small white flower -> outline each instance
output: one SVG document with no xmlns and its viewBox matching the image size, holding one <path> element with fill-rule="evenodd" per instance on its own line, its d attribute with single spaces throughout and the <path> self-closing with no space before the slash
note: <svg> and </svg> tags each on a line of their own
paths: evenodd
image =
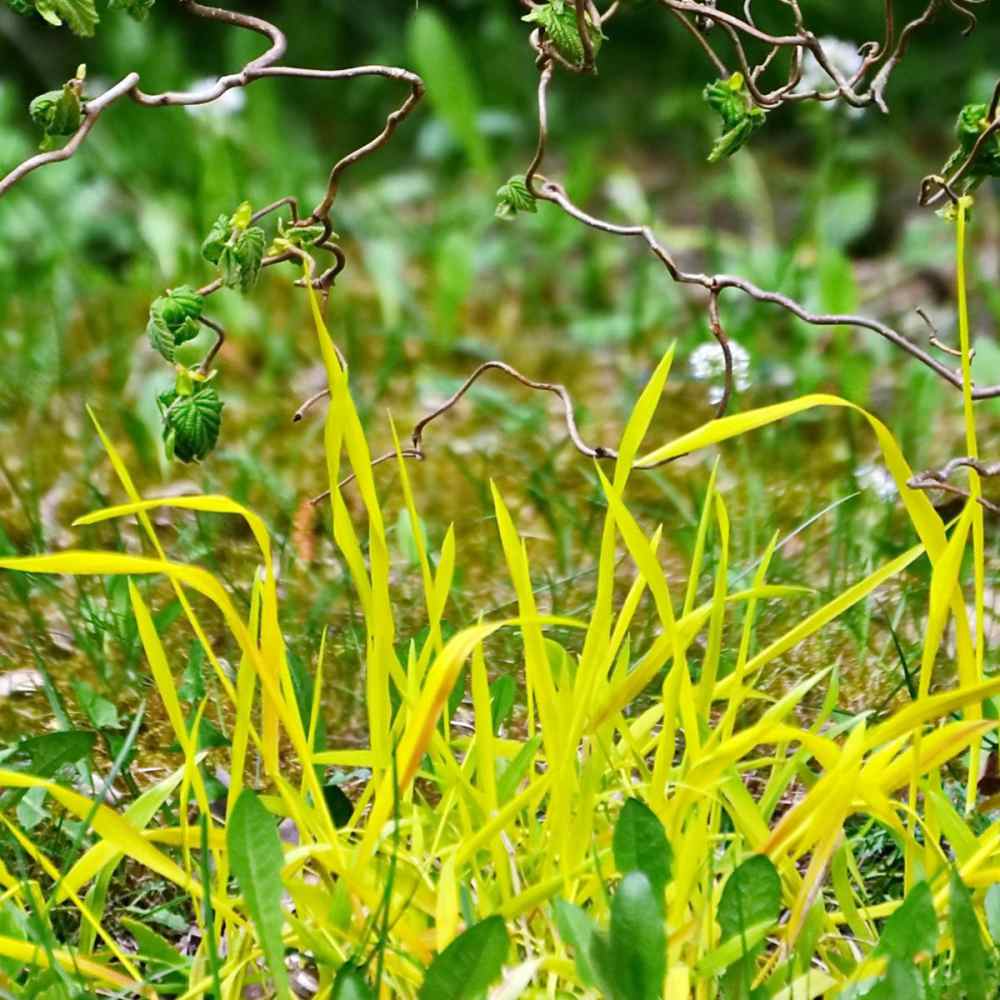
<svg viewBox="0 0 1000 1000">
<path fill-rule="evenodd" d="M 725 356 L 721 346 L 717 342 L 713 341 L 701 345 L 690 355 L 689 364 L 692 376 L 699 381 L 714 381 L 719 383 L 711 387 L 709 397 L 713 404 L 720 402 L 724 393 Z M 750 357 L 746 349 L 735 341 L 730 341 L 729 346 L 732 359 L 733 377 L 733 388 L 737 391 L 744 391 L 752 385 L 749 375 Z"/>
<path fill-rule="evenodd" d="M 867 463 L 856 468 L 854 473 L 856 481 L 861 488 L 871 492 L 882 501 L 889 501 L 894 499 L 898 492 L 897 485 L 890 472 L 882 464 L 872 463 Z"/>
<path fill-rule="evenodd" d="M 217 98 L 209 102 L 201 104 L 185 105 L 185 109 L 189 114 L 215 119 L 224 119 L 237 115 L 245 106 L 246 98 L 242 88 L 234 87 L 225 91 Z M 192 83 L 188 90 L 196 94 L 208 92 L 213 90 L 217 82 L 216 78 L 203 78 Z"/>
</svg>

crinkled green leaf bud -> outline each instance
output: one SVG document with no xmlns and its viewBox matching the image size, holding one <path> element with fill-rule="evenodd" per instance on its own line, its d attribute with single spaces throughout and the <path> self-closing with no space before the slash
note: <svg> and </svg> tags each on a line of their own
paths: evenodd
<svg viewBox="0 0 1000 1000">
<path fill-rule="evenodd" d="M 61 89 L 44 93 L 34 98 L 29 105 L 29 113 L 32 121 L 43 129 L 43 137 L 39 148 L 45 151 L 57 148 L 60 140 L 75 133 L 83 122 L 84 112 L 81 96 L 82 79 L 74 79 L 66 83 Z"/>
<path fill-rule="evenodd" d="M 496 191 L 498 201 L 495 213 L 497 218 L 504 219 L 512 219 L 519 212 L 537 213 L 537 200 L 527 186 L 524 175 L 514 175 Z"/>
<path fill-rule="evenodd" d="M 708 84 L 703 91 L 703 97 L 712 109 L 722 117 L 723 133 L 716 141 L 708 157 L 710 163 L 732 155 L 745 145 L 753 133 L 766 122 L 766 113 L 754 104 L 745 86 L 745 78 L 738 71 L 726 80 L 721 80 Z"/>
<path fill-rule="evenodd" d="M 548 40 L 561 57 L 574 66 L 583 66 L 585 59 L 585 52 L 578 28 L 574 5 L 566 0 L 550 0 L 546 5 L 536 7 L 528 14 L 522 17 L 523 21 L 537 24 L 543 29 Z M 595 57 L 605 37 L 599 25 L 594 25 L 588 12 L 585 16 L 585 21 L 591 42 L 592 51 Z"/>
<path fill-rule="evenodd" d="M 195 338 L 200 331 L 199 321 L 203 313 L 204 299 L 197 291 L 189 286 L 180 286 L 155 299 L 151 305 L 147 325 L 147 335 L 153 348 L 169 362 L 173 362 L 177 346 Z"/>
<path fill-rule="evenodd" d="M 189 377 L 186 381 L 179 372 L 178 377 L 178 388 L 191 391 L 182 392 L 175 389 L 166 391 L 157 396 L 163 422 L 163 437 L 168 458 L 174 457 L 184 462 L 198 461 L 206 457 L 215 447 L 220 433 L 223 403 L 214 388 L 203 383 L 193 383 Z"/>
</svg>

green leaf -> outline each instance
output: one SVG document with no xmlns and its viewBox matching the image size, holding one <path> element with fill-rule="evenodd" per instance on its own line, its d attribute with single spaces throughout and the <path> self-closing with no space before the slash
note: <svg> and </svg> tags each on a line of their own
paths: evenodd
<svg viewBox="0 0 1000 1000">
<path fill-rule="evenodd" d="M 874 988 L 863 994 L 864 1000 L 923 1000 L 926 994 L 923 978 L 917 968 L 911 963 L 893 957 L 888 964 L 885 976 L 876 984 Z"/>
<path fill-rule="evenodd" d="M 516 685 L 513 678 L 508 674 L 503 674 L 490 685 L 491 709 L 491 717 L 494 734 L 498 734 L 502 726 L 510 716 L 513 709 L 516 693 Z"/>
<path fill-rule="evenodd" d="M 251 290 L 259 277 L 265 246 L 265 235 L 263 230 L 258 227 L 252 227 L 237 232 L 221 248 L 217 262 L 224 287 L 237 288 L 244 292 Z"/>
<path fill-rule="evenodd" d="M 418 994 L 418 1000 L 473 1000 L 486 990 L 500 975 L 510 945 L 503 919 L 500 915 L 493 915 L 471 926 L 451 942 L 431 963 Z"/>
<path fill-rule="evenodd" d="M 146 331 L 151 345 L 166 360 L 171 363 L 175 362 L 176 347 L 199 336 L 200 328 L 199 321 L 203 313 L 204 299 L 196 290 L 189 286 L 181 286 L 158 297 L 151 303 Z"/>
<path fill-rule="evenodd" d="M 171 447 L 177 459 L 186 462 L 201 460 L 215 447 L 219 436 L 223 404 L 214 388 L 203 384 L 192 395 L 180 395 L 172 390 L 160 395 L 159 400 L 164 421 L 163 434 L 165 443 Z"/>
<path fill-rule="evenodd" d="M 239 286 L 242 292 L 246 293 L 255 286 L 259 276 L 264 253 L 266 237 L 263 229 L 256 227 L 250 227 L 245 230 L 236 241 L 235 250 L 239 271 Z"/>
<path fill-rule="evenodd" d="M 498 803 L 502 805 L 509 801 L 515 793 L 518 785 L 528 770 L 541 743 L 541 737 L 537 735 L 525 743 L 514 759 L 505 768 L 498 778 L 497 787 Z"/>
<path fill-rule="evenodd" d="M 211 228 L 201 247 L 202 256 L 213 265 L 218 264 L 223 250 L 232 233 L 232 227 L 227 216 L 223 214 L 218 216 Z"/>
<path fill-rule="evenodd" d="M 612 981 L 615 1000 L 661 1000 L 666 969 L 666 940 L 662 904 L 654 887 L 647 876 L 640 871 L 631 871 L 620 883 L 612 900 L 609 942 L 615 975 Z"/>
<path fill-rule="evenodd" d="M 82 730 L 65 730 L 25 739 L 17 744 L 17 755 L 27 757 L 30 762 L 31 773 L 36 777 L 51 778 L 65 765 L 77 763 L 89 757 L 93 750 L 97 738 L 95 733 Z"/>
<path fill-rule="evenodd" d="M 91 724 L 96 729 L 120 729 L 120 722 L 117 709 L 113 703 L 99 695 L 89 683 L 74 678 L 71 682 L 77 702 Z"/>
<path fill-rule="evenodd" d="M 1000 882 L 990 886 L 985 895 L 984 908 L 990 934 L 994 944 L 1000 945 Z"/>
<path fill-rule="evenodd" d="M 365 977 L 362 969 L 350 963 L 346 963 L 339 968 L 335 977 L 331 994 L 331 1000 L 374 1000 L 374 994 Z"/>
<path fill-rule="evenodd" d="M 954 963 L 957 969 L 966 1000 L 987 1000 L 986 965 L 986 954 L 974 905 L 970 892 L 956 873 L 952 872 L 950 890 L 950 917 L 954 947 Z"/>
<path fill-rule="evenodd" d="M 495 213 L 496 217 L 502 219 L 513 219 L 518 212 L 537 213 L 537 200 L 526 185 L 525 175 L 514 175 L 496 191 L 498 202 Z"/>
<path fill-rule="evenodd" d="M 590 956 L 592 939 L 597 930 L 594 923 L 580 907 L 558 897 L 553 904 L 556 922 L 560 935 L 565 942 L 573 947 L 577 971 L 584 986 L 592 986 L 597 982 Z"/>
<path fill-rule="evenodd" d="M 765 855 L 753 855 L 736 868 L 728 879 L 719 902 L 717 920 L 722 931 L 723 940 L 762 922 L 777 920 L 781 910 L 781 888 L 779 875 L 770 859 Z"/>
<path fill-rule="evenodd" d="M 74 134 L 83 122 L 83 109 L 80 96 L 80 82 L 73 80 L 66 83 L 61 89 L 44 93 L 34 98 L 29 105 L 29 114 L 33 122 L 44 130 L 40 148 L 47 151 L 57 147 L 61 138 Z"/>
<path fill-rule="evenodd" d="M 933 904 L 932 892 L 926 880 L 914 885 L 899 908 L 890 916 L 883 927 L 878 946 L 878 951 L 904 961 L 911 961 L 920 952 L 935 952 L 938 935 L 938 923 Z"/>
<path fill-rule="evenodd" d="M 275 820 L 250 789 L 243 789 L 232 811 L 227 831 L 227 842 L 232 868 L 251 916 L 280 1000 L 290 1000 L 289 984 L 284 962 L 284 949 L 282 934 L 285 917 L 281 904 L 283 892 L 281 874 L 284 858 Z"/>
<path fill-rule="evenodd" d="M 436 114 L 443 120 L 454 137 L 464 148 L 469 159 L 476 169 L 484 173 L 488 171 L 490 158 L 478 120 L 480 104 L 474 77 L 466 59 L 462 46 L 445 21 L 437 12 L 423 5 L 411 19 L 408 41 L 408 47 L 415 67 L 424 80 L 428 98 Z"/>
<path fill-rule="evenodd" d="M 746 89 L 744 77 L 739 73 L 734 73 L 729 79 L 716 81 L 707 85 L 703 92 L 704 99 L 722 119 L 723 133 L 716 141 L 707 160 L 713 163 L 738 151 L 749 139 L 752 134 L 766 122 L 766 113 L 754 105 L 750 95 Z"/>
<path fill-rule="evenodd" d="M 88 37 L 94 35 L 94 29 L 99 20 L 94 0 L 34 0 L 35 9 L 49 23 L 58 26 L 64 23 L 77 35 Z"/>
<path fill-rule="evenodd" d="M 139 955 L 150 963 L 163 970 L 184 971 L 191 967 L 191 959 L 181 954 L 168 942 L 144 923 L 126 916 L 121 916 L 117 919 L 131 935 L 137 944 Z"/>
<path fill-rule="evenodd" d="M 535 8 L 528 14 L 522 17 L 523 22 L 535 23 L 544 29 L 546 36 L 560 56 L 573 66 L 583 66 L 585 59 L 585 52 L 578 27 L 574 5 L 566 0 L 550 0 L 547 4 Z M 604 37 L 599 27 L 595 26 L 587 13 L 585 21 L 591 42 L 592 52 L 596 56 Z"/>
<path fill-rule="evenodd" d="M 665 887 L 671 878 L 672 854 L 662 823 L 652 810 L 637 798 L 630 798 L 624 804 L 613 832 L 613 851 L 617 868 L 623 875 L 633 871 L 640 871 L 646 875 L 657 894 L 661 896 Z"/>
</svg>

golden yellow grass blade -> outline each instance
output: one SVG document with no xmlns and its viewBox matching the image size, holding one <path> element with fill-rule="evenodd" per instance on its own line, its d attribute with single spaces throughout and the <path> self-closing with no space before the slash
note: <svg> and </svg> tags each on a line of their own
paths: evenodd
<svg viewBox="0 0 1000 1000">
<path fill-rule="evenodd" d="M 814 634 L 845 611 L 862 600 L 884 583 L 897 575 L 925 552 L 924 544 L 918 544 L 879 568 L 857 583 L 853 585 L 807 617 L 748 661 L 744 672 L 745 676 L 750 676 L 775 659 L 792 649 L 804 639 Z M 716 685 L 714 700 L 730 697 L 732 689 L 737 683 L 736 675 L 728 675 Z"/>
<path fill-rule="evenodd" d="M 82 899 L 73 891 L 67 888 L 65 893 L 79 912 L 83 921 L 89 925 L 105 944 L 111 954 L 133 979 L 138 980 L 141 976 L 138 970 Z M 4 814 L 0 812 L 0 820 L 28 856 L 57 884 L 60 880 L 60 870 L 51 862 L 37 845 L 28 837 Z"/>
<path fill-rule="evenodd" d="M 65 808 L 83 820 L 92 815 L 91 825 L 94 832 L 127 856 L 200 898 L 204 895 L 202 886 L 166 855 L 159 851 L 120 815 L 104 804 L 95 805 L 92 800 L 48 780 L 0 768 L 0 785 L 18 788 L 42 788 Z M 213 905 L 231 919 L 240 920 L 225 899 L 212 898 Z"/>
<path fill-rule="evenodd" d="M 151 998 L 157 996 L 151 987 L 146 986 L 115 971 L 98 962 L 78 954 L 56 949 L 51 953 L 57 964 L 70 973 L 78 972 L 93 981 L 115 989 L 138 993 Z M 49 954 L 38 945 L 18 939 L 0 935 L 0 955 L 29 966 L 44 969 L 50 968 Z"/>
</svg>

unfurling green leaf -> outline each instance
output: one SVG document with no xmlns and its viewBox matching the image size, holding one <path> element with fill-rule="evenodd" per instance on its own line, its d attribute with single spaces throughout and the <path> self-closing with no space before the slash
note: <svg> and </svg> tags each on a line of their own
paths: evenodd
<svg viewBox="0 0 1000 1000">
<path fill-rule="evenodd" d="M 247 292 L 256 284 L 265 250 L 266 238 L 263 230 L 250 224 L 252 220 L 252 208 L 249 202 L 243 202 L 232 216 L 220 215 L 215 221 L 202 245 L 202 256 L 218 268 L 224 286 Z M 323 233 L 320 227 L 303 227 L 303 240 L 308 231 L 318 236 Z M 280 234 L 291 241 L 291 234 L 297 231 L 291 228 L 288 233 Z"/>
<path fill-rule="evenodd" d="M 176 347 L 196 337 L 200 331 L 199 321 L 203 312 L 204 298 L 190 286 L 180 286 L 155 299 L 151 305 L 147 325 L 147 335 L 153 348 L 169 362 L 174 362 Z"/>
<path fill-rule="evenodd" d="M 527 186 L 524 175 L 514 175 L 496 191 L 498 202 L 495 213 L 497 218 L 504 219 L 511 219 L 519 212 L 537 212 L 537 200 Z"/>
<path fill-rule="evenodd" d="M 766 112 L 754 105 L 746 86 L 743 74 L 736 72 L 727 80 L 720 80 L 706 86 L 702 95 L 711 108 L 722 117 L 723 133 L 716 141 L 708 157 L 710 163 L 732 155 L 745 145 L 753 133 L 766 122 Z"/>
<path fill-rule="evenodd" d="M 230 225 L 233 229 L 238 231 L 245 230 L 251 223 L 253 214 L 252 207 L 249 201 L 243 201 L 229 220 Z"/>
<path fill-rule="evenodd" d="M 38 14 L 52 25 L 59 26 L 64 23 L 77 35 L 88 37 L 94 35 L 94 29 L 99 20 L 94 0 L 33 0 L 33 5 Z"/>
<path fill-rule="evenodd" d="M 286 225 L 283 220 L 279 220 L 278 227 L 279 238 L 296 247 L 306 247 L 314 245 L 318 240 L 322 239 L 326 230 L 323 225 Z M 332 238 L 337 239 L 336 234 L 331 233 Z"/>
<path fill-rule="evenodd" d="M 174 457 L 184 462 L 198 461 L 207 456 L 215 446 L 219 436 L 223 404 L 214 388 L 200 383 L 190 394 L 180 394 L 173 389 L 163 393 L 158 398 L 164 424 L 163 435 L 168 457 Z"/>
<path fill-rule="evenodd" d="M 942 175 L 947 176 L 960 167 L 973 152 L 982 135 L 990 127 L 989 108 L 985 103 L 967 104 L 960 113 L 956 125 L 956 133 L 960 146 L 951 156 L 942 169 Z M 994 132 L 992 136 L 984 141 L 968 169 L 966 176 L 970 182 L 966 185 L 965 190 L 971 190 L 986 177 L 1000 177 L 1000 132 Z"/>
<path fill-rule="evenodd" d="M 232 227 L 227 216 L 223 214 L 216 219 L 202 245 L 201 251 L 204 258 L 213 265 L 218 264 L 222 252 L 232 233 Z"/>
<path fill-rule="evenodd" d="M 61 89 L 44 93 L 34 98 L 29 105 L 29 113 L 34 123 L 42 128 L 44 134 L 39 147 L 43 150 L 50 150 L 59 146 L 59 140 L 75 133 L 83 122 L 83 108 L 80 95 L 80 81 L 74 79 L 66 83 Z"/>
<path fill-rule="evenodd" d="M 251 290 L 256 283 L 264 254 L 265 236 L 263 230 L 257 227 L 251 227 L 238 233 L 223 247 L 218 261 L 218 265 L 224 286 L 230 288 L 238 288 L 244 292 Z"/>
<path fill-rule="evenodd" d="M 580 36 L 573 3 L 566 0 L 550 0 L 547 4 L 535 8 L 521 19 L 526 22 L 538 24 L 544 31 L 550 43 L 560 56 L 573 66 L 583 66 L 585 59 L 584 46 Z M 595 57 L 605 36 L 599 26 L 593 24 L 589 14 L 585 14 L 585 20 L 591 43 L 592 51 Z"/>
</svg>

